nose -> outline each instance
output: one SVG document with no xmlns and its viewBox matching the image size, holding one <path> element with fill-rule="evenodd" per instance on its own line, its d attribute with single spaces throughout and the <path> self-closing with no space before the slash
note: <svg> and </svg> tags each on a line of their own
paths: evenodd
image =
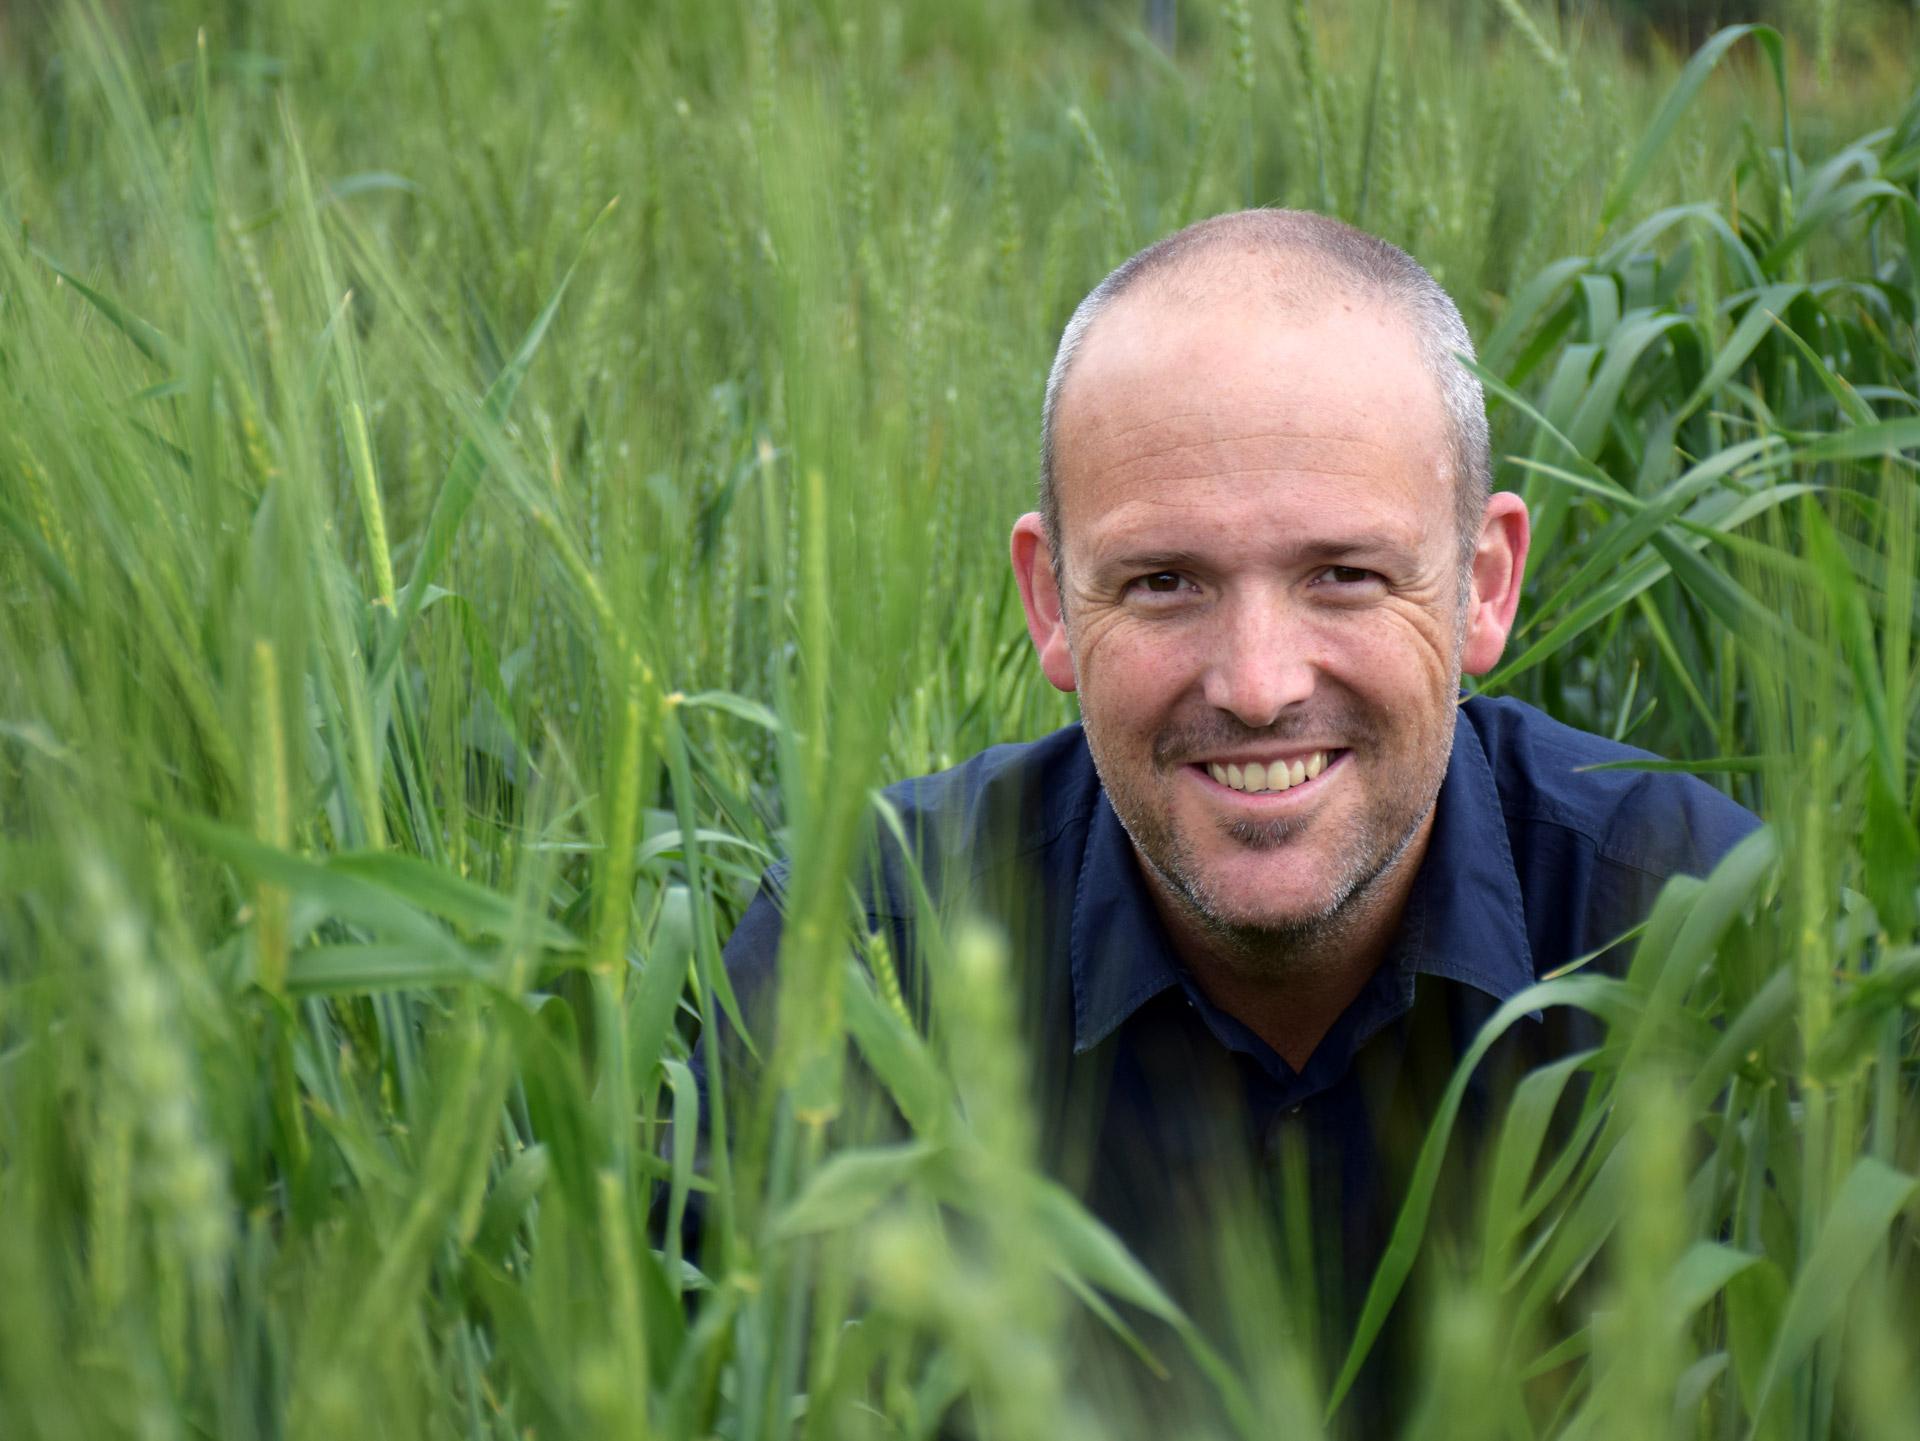
<svg viewBox="0 0 1920 1441">
<path fill-rule="evenodd" d="M 1289 707 L 1297 706 L 1312 696 L 1317 672 L 1311 661 L 1309 639 L 1297 619 L 1289 619 L 1286 606 L 1273 596 L 1251 596 L 1232 604 L 1217 631 L 1203 686 L 1204 698 L 1215 708 L 1230 713 L 1251 729 L 1273 725 Z"/>
</svg>

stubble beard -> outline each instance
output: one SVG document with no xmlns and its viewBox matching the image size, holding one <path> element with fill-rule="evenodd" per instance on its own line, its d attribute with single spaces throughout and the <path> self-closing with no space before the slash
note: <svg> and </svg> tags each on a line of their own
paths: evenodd
<svg viewBox="0 0 1920 1441">
<path fill-rule="evenodd" d="M 1310 912 L 1255 920 L 1235 915 L 1206 877 L 1187 838 L 1170 821 L 1169 791 L 1176 770 L 1211 749 L 1286 743 L 1309 732 L 1338 734 L 1349 743 L 1350 764 L 1378 765 L 1380 728 L 1361 713 L 1336 716 L 1334 726 L 1302 720 L 1255 731 L 1224 717 L 1170 728 L 1155 739 L 1151 760 L 1153 779 L 1137 787 L 1126 767 L 1112 764 L 1097 725 L 1083 718 L 1084 729 L 1104 788 L 1150 879 L 1204 939 L 1217 956 L 1250 979 L 1275 980 L 1318 968 L 1323 961 L 1337 961 L 1344 939 L 1359 927 L 1384 879 L 1392 875 L 1432 814 L 1450 755 L 1451 727 L 1380 781 L 1377 797 L 1406 796 L 1406 806 L 1374 806 L 1349 821 L 1332 841 L 1334 879 L 1320 905 Z M 1283 850 L 1312 828 L 1330 824 L 1324 817 L 1216 822 L 1220 833 L 1238 846 L 1258 852 Z"/>
</svg>

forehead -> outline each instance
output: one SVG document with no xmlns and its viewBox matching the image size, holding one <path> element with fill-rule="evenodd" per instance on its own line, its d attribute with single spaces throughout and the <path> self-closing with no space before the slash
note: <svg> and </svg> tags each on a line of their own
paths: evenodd
<svg viewBox="0 0 1920 1441">
<path fill-rule="evenodd" d="M 1226 298 L 1200 306 L 1126 297 L 1094 323 L 1075 361 L 1057 415 L 1056 479 L 1062 526 L 1077 546 L 1126 516 L 1202 517 L 1217 511 L 1224 522 L 1242 504 L 1281 506 L 1423 533 L 1451 513 L 1445 410 L 1408 324 L 1381 306 L 1354 297 L 1333 296 L 1304 315 Z"/>
</svg>

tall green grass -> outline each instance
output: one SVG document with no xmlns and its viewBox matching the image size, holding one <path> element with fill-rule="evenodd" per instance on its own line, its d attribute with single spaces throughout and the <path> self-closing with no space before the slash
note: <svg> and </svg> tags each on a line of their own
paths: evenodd
<svg viewBox="0 0 1920 1441">
<path fill-rule="evenodd" d="M 1465 7 L 1458 30 L 1406 5 L 1185 6 L 1171 57 L 1134 30 L 1131 8 L 707 4 L 404 7 L 333 1 L 14 20 L 0 74 L 0 1368 L 0 1429 L 10 1436 L 1110 1436 L 1145 1428 L 1077 1341 L 1111 1329 L 1203 1377 L 1221 1404 L 1192 1434 L 1319 1434 L 1389 1307 L 1409 1308 L 1429 1351 L 1413 1436 L 1898 1437 L 1920 1435 L 1916 620 L 1920 112 L 1896 66 L 1832 93 L 1799 47 L 1768 30 L 1726 30 L 1690 61 L 1629 63 L 1603 33 L 1561 32 L 1533 5 Z M 1436 1185 L 1450 1111 L 1443 1105 L 1357 1335 L 1309 1346 L 1286 1286 L 1290 1237 L 1247 1225 L 1227 1334 L 1204 1333 L 1041 1172 L 1001 950 L 990 931 L 934 935 L 935 1026 L 912 1026 L 890 957 L 851 962 L 847 882 L 879 786 L 1072 718 L 1030 663 L 1001 537 L 1030 494 L 1040 378 L 1067 310 L 1128 249 L 1201 213 L 1268 202 L 1330 207 L 1410 247 L 1458 294 L 1481 343 L 1503 474 L 1537 516 L 1528 605 L 1494 688 L 1696 767 L 1774 823 L 1709 879 L 1668 889 L 1624 978 L 1554 977 L 1508 1009 L 1578 1005 L 1607 1024 L 1606 1045 L 1525 1082 L 1463 1207 Z M 794 858 L 784 1001 L 753 1081 L 713 1071 L 714 1144 L 696 1151 L 690 1047 L 702 1021 L 734 1006 L 718 948 L 774 854 Z M 681 1255 L 679 1217 L 703 1211 L 700 1254 Z"/>
</svg>

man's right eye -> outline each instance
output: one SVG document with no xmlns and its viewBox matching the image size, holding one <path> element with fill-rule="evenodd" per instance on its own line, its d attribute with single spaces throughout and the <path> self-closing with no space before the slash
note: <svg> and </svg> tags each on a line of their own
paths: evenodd
<svg viewBox="0 0 1920 1441">
<path fill-rule="evenodd" d="M 1157 609 L 1181 607 L 1194 598 L 1200 589 L 1189 576 L 1179 571 L 1163 570 L 1138 574 L 1125 582 L 1121 597 L 1138 607 Z"/>
</svg>

